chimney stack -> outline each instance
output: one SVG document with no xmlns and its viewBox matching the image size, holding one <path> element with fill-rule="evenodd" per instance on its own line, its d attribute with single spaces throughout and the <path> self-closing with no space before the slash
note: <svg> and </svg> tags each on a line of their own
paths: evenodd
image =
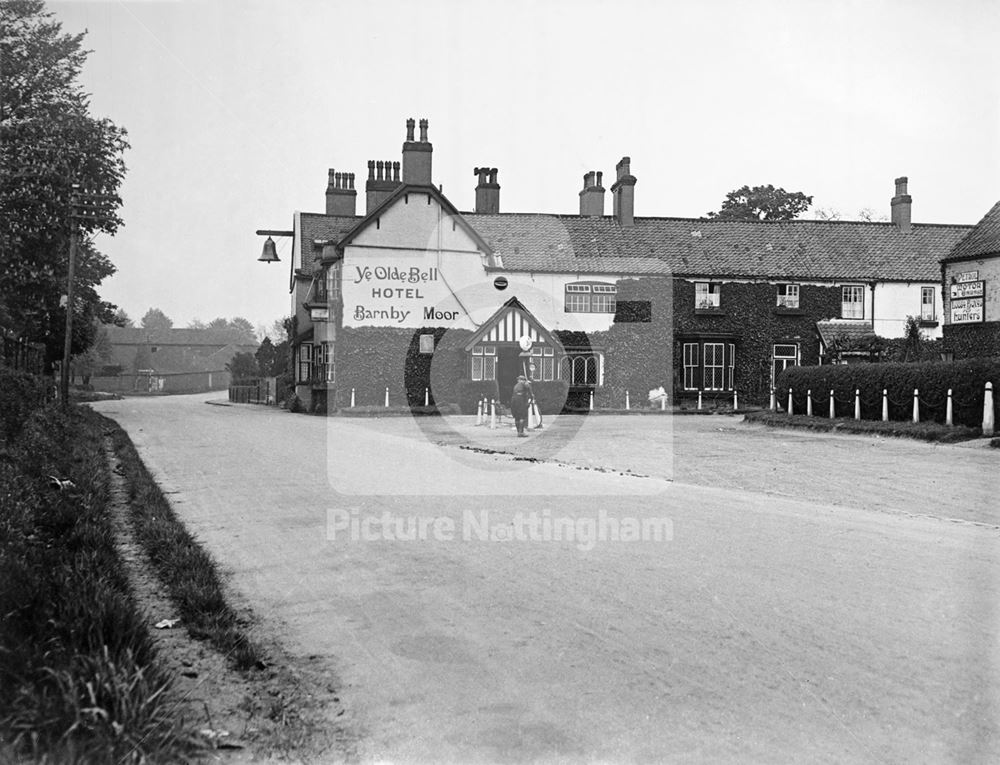
<svg viewBox="0 0 1000 765">
<path fill-rule="evenodd" d="M 499 213 L 499 198 L 500 186 L 497 181 L 498 168 L 476 167 L 473 173 L 478 176 L 478 183 L 475 190 L 475 214 L 494 214 Z"/>
<path fill-rule="evenodd" d="M 369 174 L 366 184 L 366 215 L 374 209 L 393 193 L 401 185 L 400 176 L 400 162 L 396 161 L 368 160 L 368 167 Z"/>
<path fill-rule="evenodd" d="M 420 137 L 419 141 L 414 141 L 414 133 L 415 121 L 411 118 L 406 121 L 407 130 L 406 139 L 402 147 L 402 169 L 403 183 L 410 185 L 421 185 L 428 186 L 432 185 L 432 144 L 427 140 L 428 122 L 425 118 L 419 121 Z"/>
<path fill-rule="evenodd" d="M 912 228 L 911 221 L 911 208 L 912 198 L 907 192 L 907 188 L 908 178 L 904 176 L 895 179 L 895 195 L 891 200 L 891 221 L 895 225 L 903 232 L 910 232 Z"/>
<path fill-rule="evenodd" d="M 331 168 L 328 172 L 328 185 L 326 191 L 326 215 L 352 217 L 356 216 L 356 199 L 357 193 L 354 186 L 355 178 L 354 173 L 340 173 Z"/>
<path fill-rule="evenodd" d="M 604 215 L 604 204 L 605 190 L 602 184 L 603 172 L 591 171 L 584 175 L 584 183 L 583 188 L 579 193 L 580 217 L 600 217 Z"/>
<path fill-rule="evenodd" d="M 634 188 L 637 179 L 630 174 L 630 157 L 625 156 L 616 164 L 617 178 L 611 189 L 613 196 L 613 215 L 621 227 L 632 227 L 634 223 Z"/>
</svg>

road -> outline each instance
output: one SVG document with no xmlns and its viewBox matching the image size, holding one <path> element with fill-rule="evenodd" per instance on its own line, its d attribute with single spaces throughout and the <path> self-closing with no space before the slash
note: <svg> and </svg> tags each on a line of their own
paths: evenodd
<svg viewBox="0 0 1000 765">
<path fill-rule="evenodd" d="M 528 439 L 472 426 L 467 418 L 427 423 L 299 416 L 267 408 L 207 406 L 202 396 L 108 401 L 94 406 L 123 424 L 184 521 L 231 575 L 231 584 L 282 637 L 292 654 L 316 658 L 338 679 L 363 760 L 398 762 L 1000 762 L 1000 512 L 995 507 L 1000 456 L 994 450 L 765 430 L 722 417 L 596 417 L 552 422 Z M 666 518 L 669 535 L 637 541 L 591 538 L 598 526 L 611 535 L 609 517 L 626 526 Z M 519 450 L 521 460 L 489 452 L 500 447 Z M 561 541 L 546 531 L 546 521 L 563 529 Z"/>
</svg>

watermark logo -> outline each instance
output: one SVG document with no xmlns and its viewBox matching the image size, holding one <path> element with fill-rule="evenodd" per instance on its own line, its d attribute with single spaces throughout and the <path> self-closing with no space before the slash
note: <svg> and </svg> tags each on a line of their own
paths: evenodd
<svg viewBox="0 0 1000 765">
<path fill-rule="evenodd" d="M 460 515 L 401 514 L 386 510 L 379 513 L 365 512 L 357 508 L 327 510 L 327 539 L 332 542 L 416 542 L 427 541 L 566 543 L 574 544 L 581 551 L 592 551 L 598 544 L 638 542 L 668 543 L 673 540 L 673 521 L 663 516 L 641 516 L 610 514 L 603 510 L 570 514 L 557 514 L 548 509 L 504 513 L 502 519 L 488 510 L 463 510 Z"/>
</svg>

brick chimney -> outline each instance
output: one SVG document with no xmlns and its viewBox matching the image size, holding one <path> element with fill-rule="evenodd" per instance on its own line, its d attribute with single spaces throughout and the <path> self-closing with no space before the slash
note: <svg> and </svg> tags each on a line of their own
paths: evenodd
<svg viewBox="0 0 1000 765">
<path fill-rule="evenodd" d="M 420 134 L 419 141 L 414 140 L 415 121 L 411 118 L 406 121 L 407 133 L 406 140 L 402 147 L 402 160 L 403 184 L 432 186 L 432 145 L 427 138 L 428 122 L 425 118 L 419 121 Z"/>
<path fill-rule="evenodd" d="M 602 185 L 603 173 L 591 171 L 584 175 L 583 189 L 579 192 L 580 216 L 585 217 L 599 217 L 604 215 L 604 204 L 605 190 Z"/>
<path fill-rule="evenodd" d="M 328 173 L 328 185 L 326 191 L 326 214 L 331 215 L 352 217 L 356 215 L 356 199 L 357 193 L 354 186 L 355 178 L 354 173 L 340 173 L 331 168 Z"/>
<path fill-rule="evenodd" d="M 907 188 L 908 178 L 904 176 L 895 179 L 895 195 L 891 200 L 891 221 L 895 225 L 903 232 L 908 232 L 912 230 L 911 219 L 911 208 L 912 198 L 907 192 Z"/>
<path fill-rule="evenodd" d="M 617 179 L 611 188 L 613 196 L 613 213 L 616 220 L 622 227 L 632 227 L 634 223 L 634 188 L 637 179 L 630 174 L 630 157 L 625 156 L 616 164 Z"/>
<path fill-rule="evenodd" d="M 366 184 L 366 215 L 370 212 L 387 198 L 401 185 L 400 176 L 400 161 L 381 161 L 369 160 L 368 165 L 369 175 Z"/>
<path fill-rule="evenodd" d="M 499 213 L 499 198 L 500 186 L 497 181 L 498 168 L 476 167 L 473 173 L 478 176 L 478 183 L 475 190 L 475 214 L 494 214 Z"/>
</svg>

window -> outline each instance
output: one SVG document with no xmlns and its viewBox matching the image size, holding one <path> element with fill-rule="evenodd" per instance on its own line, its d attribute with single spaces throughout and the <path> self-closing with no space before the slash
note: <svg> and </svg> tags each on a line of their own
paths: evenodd
<svg viewBox="0 0 1000 765">
<path fill-rule="evenodd" d="M 297 375 L 296 380 L 299 383 L 308 383 L 310 379 L 312 359 L 312 344 L 308 343 L 304 343 L 299 346 L 298 353 Z"/>
<path fill-rule="evenodd" d="M 721 285 L 707 282 L 695 282 L 695 309 L 717 309 L 720 307 Z"/>
<path fill-rule="evenodd" d="M 777 377 L 786 367 L 797 365 L 799 349 L 797 344 L 788 343 L 786 344 L 774 344 L 773 349 L 772 366 L 771 385 L 774 386 Z"/>
<path fill-rule="evenodd" d="M 553 348 L 541 347 L 536 347 L 531 349 L 531 357 L 529 371 L 531 379 L 535 381 L 549 381 L 553 380 L 555 375 L 554 352 Z"/>
<path fill-rule="evenodd" d="M 860 285 L 846 285 L 842 287 L 842 304 L 841 317 L 847 319 L 864 319 L 864 287 Z"/>
<path fill-rule="evenodd" d="M 922 321 L 936 321 L 935 302 L 935 296 L 936 288 L 926 286 L 921 288 L 921 312 L 920 316 Z"/>
<path fill-rule="evenodd" d="M 334 347 L 332 342 L 324 342 L 315 345 L 313 356 L 313 372 L 312 381 L 319 383 L 325 382 L 330 383 L 335 382 L 334 367 Z"/>
<path fill-rule="evenodd" d="M 721 343 L 704 343 L 704 352 L 703 387 L 706 390 L 725 390 L 725 365 L 724 353 L 725 345 Z"/>
<path fill-rule="evenodd" d="M 492 345 L 483 346 L 474 346 L 472 352 L 472 361 L 471 380 L 484 381 L 496 380 L 496 346 Z"/>
<path fill-rule="evenodd" d="M 795 284 L 784 284 L 777 286 L 777 306 L 782 308 L 799 309 L 799 285 Z"/>
<path fill-rule="evenodd" d="M 341 263 L 338 262 L 329 266 L 326 273 L 325 284 L 325 300 L 331 300 L 335 299 L 340 295 L 341 283 Z"/>
<path fill-rule="evenodd" d="M 600 354 L 586 353 L 568 355 L 561 360 L 560 367 L 560 379 L 566 380 L 571 386 L 594 386 L 600 384 L 600 373 L 601 361 Z"/>
<path fill-rule="evenodd" d="M 734 372 L 735 350 L 735 344 L 728 344 L 727 367 L 728 387 L 730 390 L 734 389 Z"/>
<path fill-rule="evenodd" d="M 683 356 L 684 378 L 683 385 L 686 390 L 697 390 L 698 352 L 698 343 L 685 343 L 683 346 Z"/>
<path fill-rule="evenodd" d="M 611 284 L 595 283 L 576 283 L 565 285 L 565 312 L 576 313 L 614 313 L 616 306 L 616 297 L 617 287 Z"/>
</svg>

